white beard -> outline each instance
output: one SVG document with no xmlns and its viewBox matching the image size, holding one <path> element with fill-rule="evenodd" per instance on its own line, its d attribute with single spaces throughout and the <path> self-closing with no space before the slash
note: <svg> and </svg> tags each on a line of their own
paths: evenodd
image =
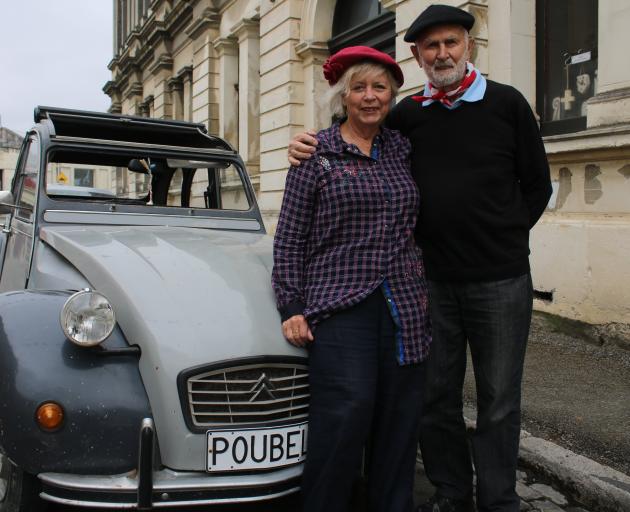
<svg viewBox="0 0 630 512">
<path fill-rule="evenodd" d="M 461 82 L 466 74 L 466 59 L 462 57 L 459 62 L 458 62 L 448 69 L 436 69 L 437 65 L 453 64 L 452 58 L 445 62 L 435 62 L 433 66 L 429 67 L 422 66 L 430 82 L 430 83 L 439 89 Z"/>
</svg>

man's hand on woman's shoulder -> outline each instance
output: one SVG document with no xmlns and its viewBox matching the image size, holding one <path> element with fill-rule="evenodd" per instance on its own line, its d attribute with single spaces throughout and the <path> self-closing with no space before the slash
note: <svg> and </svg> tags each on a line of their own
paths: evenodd
<svg viewBox="0 0 630 512">
<path fill-rule="evenodd" d="M 302 160 L 309 160 L 315 151 L 315 146 L 317 146 L 318 142 L 316 138 L 316 133 L 313 129 L 308 131 L 296 134 L 290 142 L 288 150 L 288 160 L 291 166 L 299 166 Z"/>
</svg>

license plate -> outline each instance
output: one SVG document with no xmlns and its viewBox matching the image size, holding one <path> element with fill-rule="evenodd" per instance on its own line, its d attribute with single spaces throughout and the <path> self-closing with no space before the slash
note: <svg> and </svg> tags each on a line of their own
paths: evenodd
<svg viewBox="0 0 630 512">
<path fill-rule="evenodd" d="M 219 471 L 234 471 L 258 469 L 267 469 L 285 466 L 301 462 L 306 459 L 307 423 L 303 423 L 290 426 L 233 430 L 213 430 L 207 432 L 207 470 L 212 472 Z"/>
</svg>

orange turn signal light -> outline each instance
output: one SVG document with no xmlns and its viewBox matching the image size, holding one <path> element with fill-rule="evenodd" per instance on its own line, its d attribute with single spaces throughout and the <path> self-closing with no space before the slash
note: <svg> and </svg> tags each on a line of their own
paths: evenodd
<svg viewBox="0 0 630 512">
<path fill-rule="evenodd" d="M 62 425 L 64 417 L 64 411 L 61 405 L 54 402 L 45 402 L 38 407 L 36 413 L 36 419 L 39 426 L 43 429 L 49 431 L 56 430 Z"/>
</svg>

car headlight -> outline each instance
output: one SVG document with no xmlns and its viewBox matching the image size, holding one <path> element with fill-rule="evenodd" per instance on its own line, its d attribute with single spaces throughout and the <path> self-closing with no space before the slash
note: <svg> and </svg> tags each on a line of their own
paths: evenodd
<svg viewBox="0 0 630 512">
<path fill-rule="evenodd" d="M 70 296 L 63 306 L 60 317 L 61 326 L 68 339 L 77 345 L 88 347 L 97 345 L 104 341 L 112 332 L 115 326 L 115 317 L 113 309 L 107 298 L 100 293 L 89 290 L 82 290 Z"/>
</svg>

